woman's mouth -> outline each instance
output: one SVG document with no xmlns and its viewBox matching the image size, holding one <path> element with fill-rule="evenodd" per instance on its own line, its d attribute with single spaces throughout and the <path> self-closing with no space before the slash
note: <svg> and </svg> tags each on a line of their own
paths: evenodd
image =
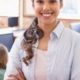
<svg viewBox="0 0 80 80">
<path fill-rule="evenodd" d="M 45 17 L 48 17 L 52 15 L 53 14 L 50 13 L 46 14 L 41 14 Z"/>
<path fill-rule="evenodd" d="M 53 12 L 44 12 L 40 14 L 45 17 L 49 17 L 52 16 Z"/>
</svg>

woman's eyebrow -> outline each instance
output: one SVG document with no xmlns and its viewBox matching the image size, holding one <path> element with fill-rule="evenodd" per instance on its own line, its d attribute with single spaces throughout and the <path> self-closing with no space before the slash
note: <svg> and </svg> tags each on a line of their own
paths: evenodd
<svg viewBox="0 0 80 80">
<path fill-rule="evenodd" d="M 57 1 L 55 0 L 48 0 L 51 1 Z"/>
</svg>

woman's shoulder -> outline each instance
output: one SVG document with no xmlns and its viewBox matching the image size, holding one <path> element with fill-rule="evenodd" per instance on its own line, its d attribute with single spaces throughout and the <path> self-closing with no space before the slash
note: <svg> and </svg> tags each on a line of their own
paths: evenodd
<svg viewBox="0 0 80 80">
<path fill-rule="evenodd" d="M 17 41 L 21 42 L 23 39 L 23 35 L 19 35 L 21 36 L 16 37 L 15 41 Z"/>
<path fill-rule="evenodd" d="M 65 29 L 65 33 L 74 41 L 78 41 L 79 40 L 80 42 L 80 33 L 72 30 L 68 28 L 69 29 Z"/>
<path fill-rule="evenodd" d="M 23 35 L 21 35 L 16 38 L 10 51 L 10 54 L 14 52 L 14 54 L 19 52 L 21 49 L 21 43 L 23 39 Z"/>
<path fill-rule="evenodd" d="M 73 30 L 69 28 L 65 30 L 75 37 L 79 37 L 80 35 L 80 33 Z"/>
<path fill-rule="evenodd" d="M 24 37 L 22 36 L 24 35 L 21 35 L 19 36 L 14 40 L 14 44 L 12 45 L 16 44 L 14 45 L 19 45 L 19 47 Z"/>
</svg>

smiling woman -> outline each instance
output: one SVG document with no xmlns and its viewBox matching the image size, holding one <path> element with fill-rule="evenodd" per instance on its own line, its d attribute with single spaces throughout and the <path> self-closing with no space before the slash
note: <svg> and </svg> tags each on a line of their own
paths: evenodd
<svg viewBox="0 0 80 80">
<path fill-rule="evenodd" d="M 69 18 L 74 19 L 78 19 L 76 18 L 80 19 L 80 4 L 79 6 L 80 0 L 75 0 L 77 1 L 73 0 L 63 0 L 63 7 L 59 16 L 59 18 L 67 19 L 71 19 Z M 24 10 L 24 16 L 34 16 L 35 14 L 33 9 L 31 0 L 24 0 L 24 8 L 23 6 Z"/>
<path fill-rule="evenodd" d="M 9 59 L 7 64 L 7 68 L 5 73 L 4 80 L 41 80 L 79 80 L 80 78 L 80 34 L 75 32 L 68 28 L 68 29 L 64 26 L 62 21 L 57 18 L 63 6 L 63 0 L 31 0 L 33 5 L 33 8 L 35 12 L 35 17 L 29 27 L 27 28 L 26 29 L 23 34 L 18 37 L 15 41 L 9 54 Z M 16 73 L 17 70 L 17 74 L 13 73 L 13 69 Z"/>
</svg>

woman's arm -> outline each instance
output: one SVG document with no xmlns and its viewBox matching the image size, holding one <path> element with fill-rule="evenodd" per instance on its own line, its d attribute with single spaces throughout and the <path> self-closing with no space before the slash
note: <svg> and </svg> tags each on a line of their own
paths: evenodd
<svg viewBox="0 0 80 80">
<path fill-rule="evenodd" d="M 80 80 L 80 36 L 78 36 L 77 40 L 76 38 L 76 43 L 74 47 L 76 47 L 74 49 L 74 53 L 72 66 L 71 73 L 71 79 L 69 80 Z"/>
<path fill-rule="evenodd" d="M 26 80 L 24 75 L 21 69 L 17 68 L 17 72 L 18 70 L 17 74 L 13 75 L 15 74 L 11 74 L 7 76 L 9 77 L 6 78 L 6 80 Z"/>
<path fill-rule="evenodd" d="M 14 77 L 16 76 L 19 77 L 19 75 L 22 75 L 22 73 L 21 73 L 21 67 L 23 66 L 21 65 L 20 54 L 19 54 L 21 49 L 21 41 L 22 41 L 22 37 L 17 38 L 15 41 L 12 47 L 12 49 L 11 49 L 10 53 L 8 54 L 8 63 L 7 63 L 7 68 L 6 68 L 6 71 L 4 76 L 4 80 L 7 80 L 7 78 L 11 78 L 11 75 L 12 77 L 14 76 Z M 14 79 L 10 79 L 10 80 L 14 80 Z M 9 80 L 9 79 L 8 80 Z"/>
</svg>

